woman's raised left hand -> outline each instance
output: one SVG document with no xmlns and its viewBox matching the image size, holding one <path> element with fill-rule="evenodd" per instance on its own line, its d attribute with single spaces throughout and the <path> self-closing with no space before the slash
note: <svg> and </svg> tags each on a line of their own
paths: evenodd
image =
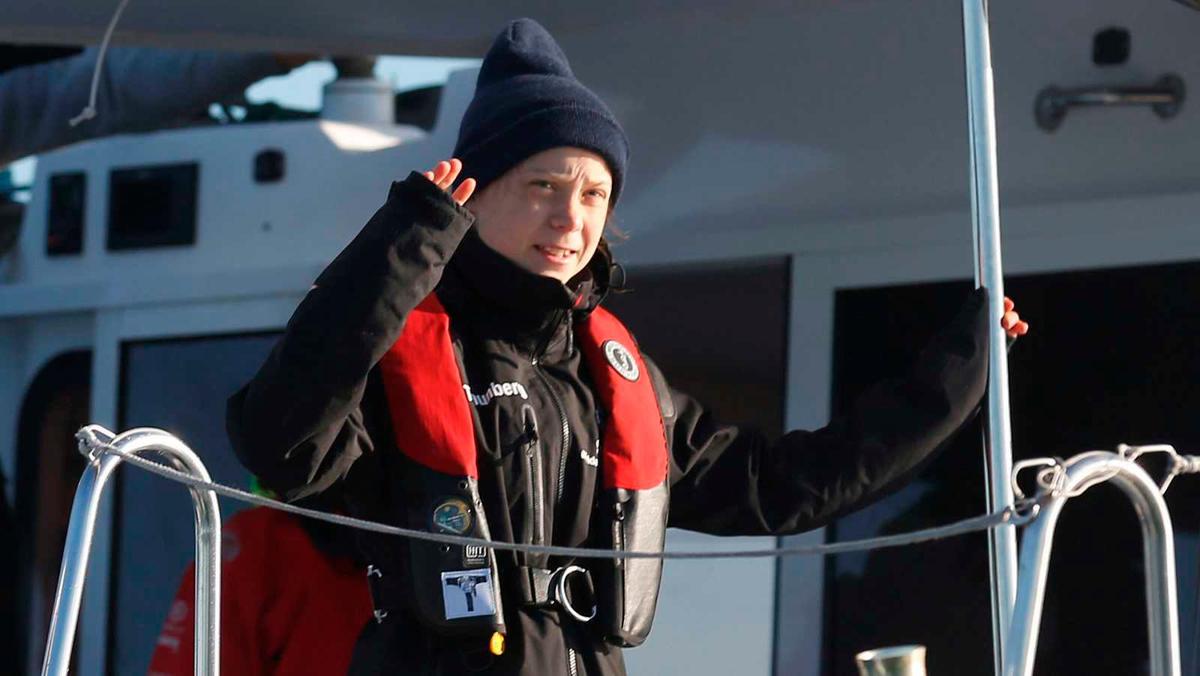
<svg viewBox="0 0 1200 676">
<path fill-rule="evenodd" d="M 444 191 L 448 191 L 461 172 L 463 163 L 455 157 L 438 163 L 433 169 L 423 172 L 424 176 Z M 459 205 L 465 204 L 470 198 L 476 188 L 476 181 L 472 178 L 467 178 L 454 190 L 451 196 Z"/>
</svg>

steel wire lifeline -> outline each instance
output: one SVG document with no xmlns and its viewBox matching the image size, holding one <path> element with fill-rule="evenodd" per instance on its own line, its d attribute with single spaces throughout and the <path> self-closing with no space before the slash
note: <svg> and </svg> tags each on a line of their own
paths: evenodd
<svg viewBox="0 0 1200 676">
<path fill-rule="evenodd" d="M 1037 497 L 1078 497 L 1094 486 L 1106 482 L 1118 474 L 1120 470 L 1110 470 L 1086 481 L 1069 490 L 1065 489 L 1067 464 L 1086 458 L 1110 453 L 1102 450 L 1094 450 L 1077 454 L 1068 461 L 1058 457 L 1033 458 L 1017 462 L 1012 470 L 1011 481 L 1014 496 L 1018 502 L 1029 500 L 1017 482 L 1019 475 L 1025 470 L 1037 467 L 1042 467 L 1034 476 L 1038 491 Z M 1126 444 L 1118 444 L 1117 455 L 1123 459 L 1134 462 L 1144 455 L 1153 454 L 1164 454 L 1168 456 L 1165 475 L 1158 483 L 1159 493 L 1164 495 L 1176 477 L 1185 474 L 1200 474 L 1200 455 L 1191 455 L 1178 452 L 1172 445 L 1162 444 L 1134 446 Z"/>
<path fill-rule="evenodd" d="M 899 534 L 843 542 L 758 549 L 723 551 L 687 551 L 683 550 L 647 551 L 620 550 L 511 543 L 411 529 L 301 507 L 217 483 L 195 478 L 183 472 L 121 450 L 91 435 L 80 433 L 80 450 L 94 462 L 102 455 L 114 455 L 129 463 L 153 474 L 191 487 L 210 491 L 218 495 L 240 501 L 334 524 L 378 533 L 443 544 L 484 546 L 495 550 L 591 559 L 735 559 L 770 558 L 806 555 L 830 555 L 902 546 L 943 539 L 986 530 L 1004 525 L 1024 526 L 1036 518 L 1039 508 L 1037 499 L 1022 500 L 1001 512 L 985 514 L 945 525 Z"/>
</svg>

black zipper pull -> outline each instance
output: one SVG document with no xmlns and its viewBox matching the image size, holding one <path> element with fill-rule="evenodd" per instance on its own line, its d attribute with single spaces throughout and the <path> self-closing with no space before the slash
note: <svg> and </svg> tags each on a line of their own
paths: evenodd
<svg viewBox="0 0 1200 676">
<path fill-rule="evenodd" d="M 521 431 L 521 447 L 527 455 L 532 455 L 538 446 L 538 419 L 533 411 L 533 407 L 526 404 L 521 409 L 522 430 Z"/>
<path fill-rule="evenodd" d="M 523 432 L 523 441 L 527 448 L 527 451 L 538 442 L 539 438 L 536 417 L 532 407 L 528 404 L 524 404 L 522 408 Z"/>
<path fill-rule="evenodd" d="M 539 446 L 539 437 L 535 412 L 531 405 L 525 403 L 522 407 L 522 416 L 524 429 L 523 436 L 525 440 L 522 450 L 525 456 L 526 506 L 526 516 L 525 531 L 530 543 L 540 545 L 546 543 L 542 463 Z"/>
<path fill-rule="evenodd" d="M 617 521 L 624 521 L 625 515 L 624 502 L 628 501 L 630 498 L 629 492 L 625 489 L 617 488 L 613 494 L 614 504 L 614 515 Z"/>
</svg>

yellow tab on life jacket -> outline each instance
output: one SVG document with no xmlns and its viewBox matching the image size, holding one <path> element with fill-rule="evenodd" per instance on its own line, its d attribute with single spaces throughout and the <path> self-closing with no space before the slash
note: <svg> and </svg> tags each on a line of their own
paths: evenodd
<svg viewBox="0 0 1200 676">
<path fill-rule="evenodd" d="M 505 650 L 505 635 L 499 632 L 494 632 L 489 642 L 489 649 L 492 654 L 496 656 L 499 656 L 503 654 Z"/>
</svg>

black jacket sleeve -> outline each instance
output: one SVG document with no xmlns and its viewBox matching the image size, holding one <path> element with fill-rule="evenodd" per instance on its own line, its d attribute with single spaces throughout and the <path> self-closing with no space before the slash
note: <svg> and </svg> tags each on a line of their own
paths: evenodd
<svg viewBox="0 0 1200 676">
<path fill-rule="evenodd" d="M 977 409 L 986 388 L 988 327 L 986 291 L 974 291 L 956 318 L 927 345 L 905 377 L 876 384 L 857 399 L 851 410 L 817 431 L 793 431 L 774 441 L 751 429 L 719 425 L 702 405 L 687 395 L 673 391 L 674 417 L 670 431 L 672 440 L 670 525 L 713 534 L 740 535 L 792 534 L 818 527 L 881 496 L 943 446 Z"/>
<path fill-rule="evenodd" d="M 374 447 L 364 425 L 361 404 L 369 373 L 399 336 L 407 314 L 437 286 L 445 266 L 475 218 L 423 176 L 414 172 L 403 182 L 393 183 L 387 200 L 353 240 L 321 274 L 289 320 L 285 332 L 253 379 L 230 398 L 227 409 L 227 428 L 236 456 L 268 487 L 293 500 L 322 491 L 344 476 L 354 461 Z"/>
</svg>

